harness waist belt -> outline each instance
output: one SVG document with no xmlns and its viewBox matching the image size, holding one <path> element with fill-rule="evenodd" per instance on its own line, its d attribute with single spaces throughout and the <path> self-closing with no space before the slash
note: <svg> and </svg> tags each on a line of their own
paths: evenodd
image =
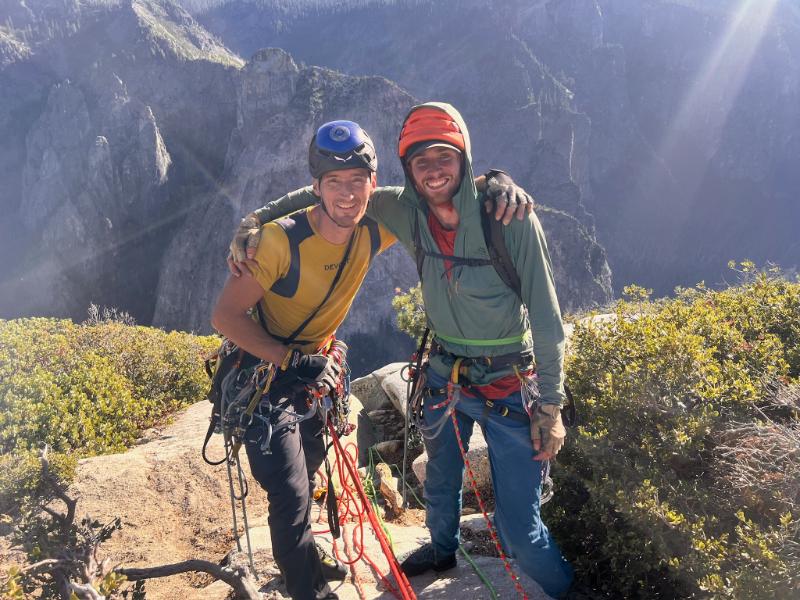
<svg viewBox="0 0 800 600">
<path fill-rule="evenodd" d="M 471 357 L 473 358 L 459 357 L 449 352 L 442 347 L 438 342 L 434 340 L 430 352 L 430 356 L 439 355 L 443 355 L 451 357 L 455 359 L 461 358 L 461 365 L 467 367 L 473 365 L 482 365 L 488 367 L 490 372 L 499 371 L 514 366 L 521 367 L 533 367 L 533 353 L 531 349 L 490 357 Z"/>
<path fill-rule="evenodd" d="M 452 336 L 449 336 L 436 332 L 435 336 L 449 343 L 471 346 L 501 346 L 524 342 L 525 338 L 525 334 L 504 338 L 492 339 L 478 339 L 460 338 Z"/>
<path fill-rule="evenodd" d="M 507 406 L 497 404 L 494 400 L 488 399 L 473 387 L 469 387 L 470 391 L 476 394 L 477 399 L 483 401 L 484 405 L 482 413 L 481 420 L 485 422 L 486 418 L 491 411 L 499 416 L 508 418 L 515 421 L 527 423 L 530 421 L 530 417 L 526 414 L 510 410 Z M 428 388 L 426 392 L 430 397 L 447 394 L 447 387 L 441 388 Z"/>
</svg>

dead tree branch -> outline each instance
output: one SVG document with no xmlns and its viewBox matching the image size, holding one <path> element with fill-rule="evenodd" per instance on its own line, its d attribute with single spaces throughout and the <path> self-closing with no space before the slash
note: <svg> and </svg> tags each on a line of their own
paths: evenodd
<svg viewBox="0 0 800 600">
<path fill-rule="evenodd" d="M 116 572 L 126 576 L 128 580 L 133 581 L 137 580 L 164 577 L 194 571 L 207 573 L 217 579 L 225 582 L 234 590 L 238 598 L 249 600 L 260 600 L 261 596 L 252 580 L 248 578 L 246 572 L 232 569 L 208 561 L 195 559 L 161 566 L 145 568 L 118 568 Z"/>
</svg>

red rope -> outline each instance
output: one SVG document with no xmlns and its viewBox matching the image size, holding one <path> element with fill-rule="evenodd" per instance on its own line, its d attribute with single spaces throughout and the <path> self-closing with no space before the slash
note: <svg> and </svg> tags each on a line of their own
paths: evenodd
<svg viewBox="0 0 800 600">
<path fill-rule="evenodd" d="M 341 525 L 346 559 L 341 556 L 335 539 L 333 542 L 333 550 L 337 560 L 349 566 L 353 582 L 361 598 L 365 598 L 365 594 L 355 568 L 356 563 L 361 560 L 370 568 L 381 585 L 400 600 L 416 600 L 415 594 L 401 569 L 362 485 L 354 464 L 358 453 L 357 445 L 350 443 L 343 449 L 333 426 L 329 421 L 328 425 L 335 452 L 335 459 L 332 471 L 338 475 L 340 490 L 337 496 L 337 503 L 339 519 Z M 364 525 L 365 517 L 371 526 L 390 567 L 390 571 L 398 583 L 397 589 L 370 556 L 366 553 L 364 545 Z M 321 531 L 313 531 L 314 535 L 329 533 L 329 529 Z M 352 548 L 348 528 L 352 523 Z M 329 494 L 332 488 L 330 482 L 326 482 Z M 351 548 L 357 553 L 354 558 Z"/>
<path fill-rule="evenodd" d="M 518 576 L 514 571 L 501 545 L 495 528 L 487 511 L 478 487 L 476 479 L 462 441 L 456 415 L 455 407 L 451 403 L 456 386 L 452 382 L 448 382 L 447 407 L 452 420 L 457 441 L 467 473 L 469 477 L 470 483 L 486 522 L 491 538 L 499 555 L 503 562 L 506 570 L 513 582 L 516 590 L 523 600 L 529 600 L 527 594 L 523 588 Z"/>
<path fill-rule="evenodd" d="M 347 498 L 352 501 L 354 506 L 358 506 L 348 482 L 351 482 L 360 501 L 361 509 L 354 512 L 359 518 L 360 527 L 353 531 L 353 541 L 355 546 L 360 547 L 359 558 L 363 558 L 379 575 L 382 583 L 397 597 L 401 600 L 416 600 L 416 596 L 397 560 L 365 492 L 353 462 L 353 457 L 343 449 L 332 423 L 327 423 L 335 450 L 342 494 Z M 363 516 L 366 516 L 380 545 L 381 549 L 387 560 L 391 572 L 397 583 L 398 590 L 395 590 L 387 578 L 381 574 L 372 560 L 367 557 L 363 550 Z M 361 533 L 360 543 L 355 541 L 356 532 L 360 529 Z M 352 514 L 348 501 L 347 514 Z M 345 473 L 350 477 L 345 477 Z"/>
</svg>

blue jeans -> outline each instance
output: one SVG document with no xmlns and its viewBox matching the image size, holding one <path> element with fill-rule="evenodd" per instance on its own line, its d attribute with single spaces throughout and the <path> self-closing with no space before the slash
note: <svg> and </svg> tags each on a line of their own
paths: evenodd
<svg viewBox="0 0 800 600">
<path fill-rule="evenodd" d="M 474 423 L 479 422 L 487 443 L 496 505 L 494 522 L 505 552 L 517 560 L 523 572 L 539 583 L 547 594 L 556 598 L 568 589 L 573 578 L 573 570 L 564 557 L 540 517 L 541 462 L 532 460 L 534 455 L 529 424 L 490 411 L 484 419 L 484 401 L 463 394 L 455 410 L 460 434 L 467 450 Z M 464 465 L 451 420 L 449 417 L 439 435 L 425 441 L 428 460 L 424 491 L 426 503 L 426 524 L 430 532 L 434 550 L 438 556 L 456 553 L 459 543 L 459 526 L 462 501 L 461 495 Z M 434 404 L 442 403 L 445 395 L 425 395 L 424 403 L 425 424 L 432 425 L 440 420 L 446 408 L 430 409 Z M 507 406 L 510 411 L 524 414 L 521 394 L 516 392 L 504 399 L 495 401 L 495 406 Z M 428 368 L 426 385 L 433 390 L 444 388 L 448 381 Z"/>
</svg>

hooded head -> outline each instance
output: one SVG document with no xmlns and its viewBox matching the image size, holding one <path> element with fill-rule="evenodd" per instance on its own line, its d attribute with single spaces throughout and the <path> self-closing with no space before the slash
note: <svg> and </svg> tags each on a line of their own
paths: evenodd
<svg viewBox="0 0 800 600">
<path fill-rule="evenodd" d="M 454 107 L 446 103 L 430 102 L 412 108 L 403 123 L 399 137 L 398 150 L 406 175 L 407 182 L 406 189 L 430 203 L 440 200 L 445 196 L 447 201 L 452 200 L 458 211 L 477 204 L 473 202 L 464 203 L 463 199 L 469 195 L 473 200 L 477 195 L 473 181 L 469 134 L 462 117 Z"/>
</svg>

